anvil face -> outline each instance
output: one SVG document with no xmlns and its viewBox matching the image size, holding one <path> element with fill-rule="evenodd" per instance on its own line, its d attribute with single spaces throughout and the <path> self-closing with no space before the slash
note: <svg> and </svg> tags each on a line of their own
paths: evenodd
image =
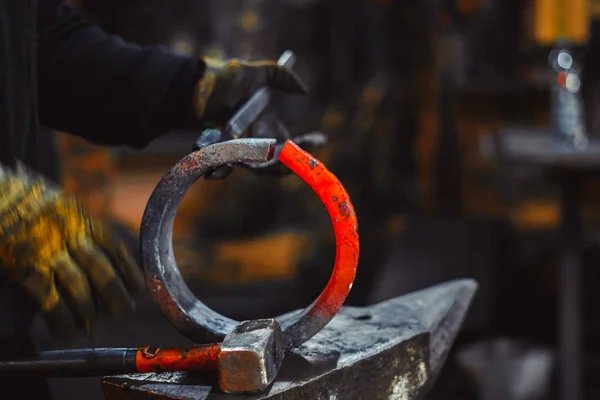
<svg viewBox="0 0 600 400">
<path fill-rule="evenodd" d="M 243 400 L 290 399 L 333 399 L 337 400 L 354 399 L 398 399 L 407 400 L 419 398 L 431 388 L 459 331 L 477 287 L 473 280 L 460 280 L 443 284 L 367 307 L 344 307 L 323 330 L 306 343 L 288 353 L 276 381 L 264 393 L 253 395 L 236 395 L 235 398 Z M 220 392 L 216 378 L 183 373 L 165 373 L 161 374 L 126 375 L 106 378 L 102 382 L 107 399 L 132 399 L 225 400 L 233 397 Z"/>
</svg>

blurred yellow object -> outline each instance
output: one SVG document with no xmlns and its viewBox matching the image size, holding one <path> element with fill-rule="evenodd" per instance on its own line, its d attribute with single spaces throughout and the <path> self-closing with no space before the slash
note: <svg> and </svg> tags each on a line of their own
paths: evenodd
<svg viewBox="0 0 600 400">
<path fill-rule="evenodd" d="M 483 2 L 482 0 L 457 0 L 457 7 L 458 9 L 462 14 L 469 15 L 475 14 L 479 9 L 482 6 Z"/>
<path fill-rule="evenodd" d="M 595 19 L 596 19 L 600 18 L 600 0 L 590 0 L 589 7 L 590 18 Z"/>
<path fill-rule="evenodd" d="M 275 232 L 262 237 L 253 237 L 246 240 L 233 240 L 217 243 L 208 253 L 209 257 L 200 249 L 192 249 L 187 246 L 179 246 L 175 249 L 176 257 L 186 260 L 178 265 L 184 278 L 189 281 L 202 282 L 213 282 L 223 284 L 238 284 L 276 280 L 291 280 L 295 274 L 308 249 L 309 241 L 309 235 L 304 233 L 290 231 Z"/>
<path fill-rule="evenodd" d="M 385 230 L 387 234 L 391 236 L 397 234 L 403 230 L 406 226 L 406 219 L 404 215 L 394 214 L 389 217 L 385 222 Z"/>
<path fill-rule="evenodd" d="M 517 204 L 511 209 L 510 218 L 517 230 L 523 231 L 546 230 L 553 229 L 558 226 L 560 217 L 560 211 L 557 201 L 552 199 L 541 199 L 539 200 L 531 200 L 523 201 Z"/>
<path fill-rule="evenodd" d="M 288 278 L 295 270 L 303 255 L 308 249 L 309 240 L 307 235 L 293 232 L 276 233 L 266 237 L 253 238 L 247 241 L 235 241 L 219 243 L 214 250 L 216 265 L 227 266 L 236 273 L 231 278 L 245 281 L 269 278 Z M 215 276 L 214 280 L 218 281 L 220 277 Z M 218 267 L 212 269 L 218 271 Z"/>
<path fill-rule="evenodd" d="M 111 208 L 113 197 L 113 188 L 117 179 L 118 169 L 117 162 L 111 150 L 90 143 L 81 138 L 64 133 L 57 132 L 57 142 L 60 155 L 62 175 L 62 186 L 66 193 L 76 197 L 93 215 L 108 219 L 112 216 Z"/>
<path fill-rule="evenodd" d="M 42 178 L 27 171 L 5 171 L 0 168 L 0 261 L 2 272 L 18 283 L 23 285 L 38 303 L 42 311 L 50 320 L 50 327 L 56 336 L 68 335 L 68 339 L 72 339 L 76 328 L 70 327 L 69 309 L 73 312 L 72 317 L 81 323 L 87 333 L 91 334 L 96 315 L 92 288 L 98 294 L 113 315 L 119 315 L 133 306 L 126 288 L 133 292 L 141 289 L 143 280 L 139 268 L 127 248 L 107 225 L 91 217 L 74 197 L 66 194 Z"/>
<path fill-rule="evenodd" d="M 172 51 L 178 54 L 188 55 L 192 55 L 195 53 L 196 49 L 194 45 L 190 39 L 186 37 L 181 37 L 174 41 L 171 46 Z"/>
<path fill-rule="evenodd" d="M 161 166 L 157 170 L 147 171 L 129 171 L 121 173 L 115 182 L 114 195 L 111 205 L 114 215 L 137 232 L 139 229 L 144 211 L 149 198 L 161 178 L 169 167 Z M 215 181 L 208 183 L 200 180 L 187 192 L 181 203 L 174 223 L 173 236 L 174 241 L 184 240 L 194 234 L 195 218 L 208 210 L 215 194 L 219 192 L 223 182 Z"/>
<path fill-rule="evenodd" d="M 560 40 L 566 40 L 574 44 L 581 45 L 587 43 L 589 36 L 590 12 L 590 0 L 535 0 L 533 11 L 533 38 L 539 45 L 550 46 Z"/>
<path fill-rule="evenodd" d="M 258 27 L 259 19 L 257 13 L 252 10 L 245 10 L 239 18 L 239 23 L 243 30 L 250 31 L 254 30 Z"/>
<path fill-rule="evenodd" d="M 320 121 L 321 128 L 324 132 L 328 132 L 335 131 L 339 130 L 344 122 L 344 116 L 340 110 L 336 108 L 332 107 L 328 107 L 323 114 Z"/>
</svg>

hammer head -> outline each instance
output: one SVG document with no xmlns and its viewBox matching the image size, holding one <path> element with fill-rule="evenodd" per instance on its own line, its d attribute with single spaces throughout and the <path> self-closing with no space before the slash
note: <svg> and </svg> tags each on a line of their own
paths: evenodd
<svg viewBox="0 0 600 400">
<path fill-rule="evenodd" d="M 284 356 L 283 336 L 279 323 L 273 319 L 262 319 L 242 322 L 230 333 L 226 336 L 221 345 L 221 352 L 218 359 L 219 375 L 219 383 L 221 388 L 226 394 L 262 392 L 272 383 L 280 369 Z"/>
</svg>

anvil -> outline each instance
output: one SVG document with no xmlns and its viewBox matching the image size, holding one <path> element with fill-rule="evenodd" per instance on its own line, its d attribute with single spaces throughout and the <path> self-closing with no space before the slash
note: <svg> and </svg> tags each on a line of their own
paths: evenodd
<svg viewBox="0 0 600 400">
<path fill-rule="evenodd" d="M 196 376 L 191 373 L 158 373 L 123 375 L 103 378 L 102 385 L 108 400 L 135 399 L 222 400 L 311 399 L 343 400 L 378 399 L 403 400 L 420 399 L 431 389 L 461 326 L 477 288 L 475 281 L 466 279 L 446 283 L 366 307 L 354 307 L 344 306 L 324 329 L 300 346 L 289 351 L 277 378 L 267 391 L 256 395 L 228 395 L 221 392 L 215 378 L 206 375 Z"/>
</svg>

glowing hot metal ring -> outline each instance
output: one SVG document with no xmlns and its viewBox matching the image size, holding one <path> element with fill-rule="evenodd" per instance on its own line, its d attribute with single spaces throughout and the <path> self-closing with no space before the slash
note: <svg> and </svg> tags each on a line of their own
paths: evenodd
<svg viewBox="0 0 600 400">
<path fill-rule="evenodd" d="M 239 323 L 213 311 L 196 298 L 182 278 L 173 254 L 172 235 L 173 224 L 178 207 L 186 192 L 198 178 L 208 171 L 229 163 L 257 163 L 269 161 L 273 156 L 275 139 L 241 139 L 228 141 L 212 145 L 190 154 L 177 163 L 160 181 L 151 196 L 145 211 L 141 228 L 141 241 L 142 259 L 147 287 L 163 313 L 180 332 L 198 344 L 222 339 Z M 350 290 L 355 277 L 359 254 L 359 245 L 355 212 L 346 191 L 336 177 L 319 162 L 289 140 L 279 154 L 279 160 L 311 186 L 326 207 L 333 224 L 336 240 L 336 256 L 334 268 L 328 284 L 316 300 L 303 310 L 277 317 L 282 327 L 286 349 L 297 347 L 315 335 L 332 319 L 342 306 Z"/>
</svg>

